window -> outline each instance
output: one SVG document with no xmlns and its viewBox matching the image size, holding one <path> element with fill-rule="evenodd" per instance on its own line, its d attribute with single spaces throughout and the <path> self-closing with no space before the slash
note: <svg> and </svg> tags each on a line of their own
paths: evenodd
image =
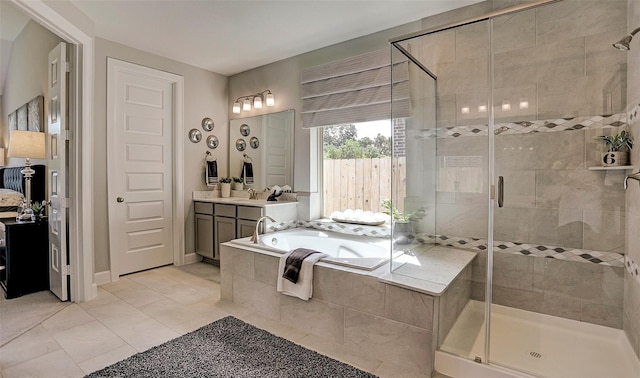
<svg viewBox="0 0 640 378">
<path fill-rule="evenodd" d="M 332 212 L 361 209 L 365 211 L 382 212 L 381 204 L 382 200 L 392 198 L 392 178 L 398 185 L 394 190 L 394 196 L 404 198 L 404 182 L 405 172 L 404 155 L 404 149 L 399 146 L 392 147 L 391 125 L 389 120 L 337 125 L 323 128 L 323 215 L 328 218 Z M 394 133 L 401 127 L 404 134 L 404 120 L 394 120 L 393 125 Z M 392 160 L 392 153 L 396 153 L 396 158 Z"/>
</svg>

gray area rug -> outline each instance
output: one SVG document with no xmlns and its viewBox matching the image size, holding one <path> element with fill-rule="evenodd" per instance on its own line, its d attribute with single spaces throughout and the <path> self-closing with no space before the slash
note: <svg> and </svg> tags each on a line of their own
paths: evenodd
<svg viewBox="0 0 640 378">
<path fill-rule="evenodd" d="M 135 355 L 87 376 L 92 378 L 107 377 L 227 377 L 241 378 L 248 377 L 273 378 L 297 377 L 301 378 L 318 377 L 376 377 L 373 375 L 305 348 L 246 323 L 236 318 L 229 316 L 212 323 L 197 330 Z"/>
<path fill-rule="evenodd" d="M 53 294 L 49 291 L 42 291 L 7 300 L 0 289 L 0 346 L 2 346 L 36 326 L 63 309 L 68 306 L 71 302 L 62 302 Z"/>
</svg>

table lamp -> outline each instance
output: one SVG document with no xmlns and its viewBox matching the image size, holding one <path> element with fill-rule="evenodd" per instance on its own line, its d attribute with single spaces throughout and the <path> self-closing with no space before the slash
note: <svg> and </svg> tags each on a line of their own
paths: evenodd
<svg viewBox="0 0 640 378">
<path fill-rule="evenodd" d="M 26 206 L 22 209 L 22 213 L 15 218 L 19 221 L 31 221 L 35 219 L 31 206 L 31 178 L 35 172 L 31 167 L 30 158 L 41 159 L 45 159 L 45 133 L 19 130 L 11 130 L 8 156 L 12 158 L 26 158 L 25 167 L 21 172 L 25 178 L 25 198 Z"/>
</svg>

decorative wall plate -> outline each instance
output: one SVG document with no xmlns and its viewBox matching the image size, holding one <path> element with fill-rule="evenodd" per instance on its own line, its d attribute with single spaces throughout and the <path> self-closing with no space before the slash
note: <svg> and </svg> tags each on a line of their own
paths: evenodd
<svg viewBox="0 0 640 378">
<path fill-rule="evenodd" d="M 250 129 L 249 125 L 245 124 L 242 124 L 240 127 L 240 132 L 242 136 L 248 136 L 250 133 Z"/>
<path fill-rule="evenodd" d="M 244 139 L 242 139 L 240 138 L 236 140 L 236 149 L 239 151 L 244 151 L 246 148 L 246 143 Z"/>
<path fill-rule="evenodd" d="M 216 135 L 211 135 L 207 137 L 206 142 L 207 146 L 211 149 L 214 149 L 218 147 L 219 141 Z"/>
<path fill-rule="evenodd" d="M 196 130 L 195 128 L 190 130 L 188 135 L 191 142 L 196 143 L 200 142 L 202 138 L 202 136 L 201 132 L 197 129 Z"/>
<path fill-rule="evenodd" d="M 203 118 L 201 123 L 204 131 L 212 131 L 214 127 L 214 122 L 211 118 L 205 117 L 207 118 Z"/>
<path fill-rule="evenodd" d="M 251 147 L 251 148 L 256 149 L 259 147 L 259 139 L 256 137 L 251 137 L 249 143 Z"/>
</svg>

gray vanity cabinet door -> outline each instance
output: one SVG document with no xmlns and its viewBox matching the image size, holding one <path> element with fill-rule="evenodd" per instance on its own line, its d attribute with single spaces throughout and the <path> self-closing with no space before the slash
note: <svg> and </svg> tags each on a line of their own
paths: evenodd
<svg viewBox="0 0 640 378">
<path fill-rule="evenodd" d="M 195 229 L 196 233 L 195 244 L 195 252 L 203 256 L 214 259 L 214 237 L 213 216 L 205 214 L 195 214 Z"/>
<path fill-rule="evenodd" d="M 248 237 L 252 236 L 255 230 L 256 222 L 257 221 L 251 220 L 238 219 L 237 222 L 237 238 L 241 238 Z"/>
<path fill-rule="evenodd" d="M 236 239 L 236 218 L 231 218 L 218 216 L 214 216 L 214 232 L 216 237 L 215 244 L 215 253 L 214 258 L 219 260 L 220 252 L 220 244 L 231 240 Z"/>
</svg>

